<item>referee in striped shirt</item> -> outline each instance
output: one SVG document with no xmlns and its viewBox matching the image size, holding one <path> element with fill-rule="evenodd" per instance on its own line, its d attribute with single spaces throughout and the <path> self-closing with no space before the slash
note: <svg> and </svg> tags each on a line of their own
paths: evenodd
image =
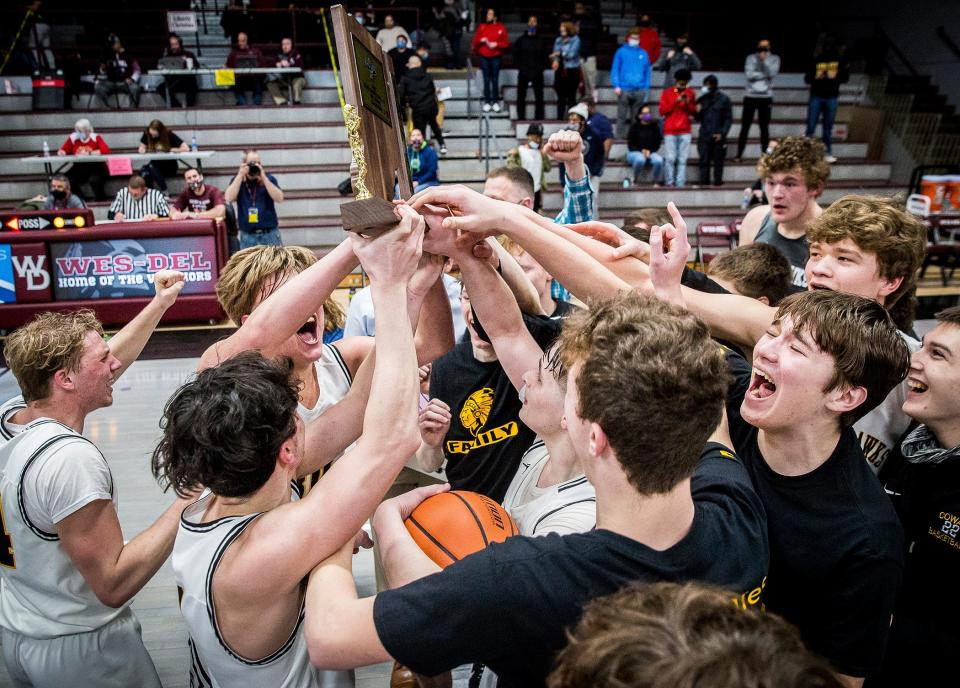
<svg viewBox="0 0 960 688">
<path fill-rule="evenodd" d="M 120 189 L 108 212 L 108 219 L 117 221 L 134 220 L 153 220 L 169 217 L 169 209 L 166 197 L 160 190 L 148 188 L 143 177 L 138 175 L 133 175 L 129 179 L 127 187 Z"/>
</svg>

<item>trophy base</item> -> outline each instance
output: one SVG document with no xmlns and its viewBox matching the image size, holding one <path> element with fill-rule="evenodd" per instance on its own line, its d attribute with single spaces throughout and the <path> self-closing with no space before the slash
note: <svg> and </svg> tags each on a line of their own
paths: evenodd
<svg viewBox="0 0 960 688">
<path fill-rule="evenodd" d="M 341 213 L 342 225 L 345 230 L 368 236 L 378 236 L 394 228 L 399 222 L 394 211 L 394 204 L 384 199 L 375 197 L 362 200 L 357 200 L 341 204 Z"/>
</svg>

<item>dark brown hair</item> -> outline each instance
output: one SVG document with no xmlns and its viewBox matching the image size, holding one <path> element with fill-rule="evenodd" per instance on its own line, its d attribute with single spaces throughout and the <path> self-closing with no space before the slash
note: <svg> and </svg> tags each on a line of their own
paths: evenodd
<svg viewBox="0 0 960 688">
<path fill-rule="evenodd" d="M 815 290 L 791 295 L 782 302 L 776 314 L 776 322 L 789 317 L 796 332 L 808 334 L 819 350 L 832 356 L 835 362 L 835 372 L 824 392 L 843 387 L 863 387 L 867 392 L 866 400 L 858 407 L 840 416 L 841 427 L 848 427 L 881 403 L 892 389 L 906 377 L 910 362 L 910 351 L 886 310 L 875 301 L 851 294 L 822 290 Z"/>
<path fill-rule="evenodd" d="M 665 209 L 661 208 L 642 208 L 630 212 L 625 219 L 622 229 L 633 237 L 642 241 L 649 242 L 649 232 L 652 227 L 671 223 L 672 221 Z M 646 224 L 646 229 L 640 226 Z"/>
<path fill-rule="evenodd" d="M 940 311 L 935 314 L 935 319 L 940 323 L 945 323 L 960 327 L 960 306 L 953 306 Z"/>
<path fill-rule="evenodd" d="M 796 688 L 842 688 L 826 662 L 807 651 L 797 630 L 777 615 L 740 609 L 733 601 L 735 594 L 693 583 L 635 583 L 618 592 L 589 602 L 565 649 L 558 655 L 556 668 L 547 681 L 548 688 L 734 688 L 757 687 Z"/>
<path fill-rule="evenodd" d="M 775 306 L 790 293 L 792 269 L 788 260 L 775 246 L 762 243 L 752 243 L 719 255 L 709 263 L 708 274 L 732 281 L 740 294 L 756 299 L 765 295 L 769 304 Z"/>
<path fill-rule="evenodd" d="M 144 132 L 147 142 L 148 150 L 153 150 L 167 152 L 171 151 L 170 137 L 170 133 L 167 127 L 158 119 L 154 119 L 148 125 Z M 150 133 L 151 128 L 158 130 L 158 136 L 154 139 Z"/>
<path fill-rule="evenodd" d="M 772 173 L 781 172 L 786 172 L 799 168 L 802 172 L 807 188 L 812 189 L 825 182 L 830 176 L 830 165 L 825 161 L 826 150 L 824 144 L 816 140 L 798 136 L 789 136 L 782 139 L 772 153 L 762 156 L 759 161 L 757 167 L 759 177 L 764 180 Z"/>
<path fill-rule="evenodd" d="M 579 398 L 577 412 L 582 419 L 601 425 L 632 486 L 642 495 L 665 493 L 692 475 L 704 444 L 719 421 L 730 375 L 719 346 L 710 339 L 709 331 L 701 320 L 684 309 L 632 292 L 595 304 L 592 309 L 571 315 L 565 322 L 560 339 L 560 356 L 570 375 L 578 363 L 575 380 Z"/>
<path fill-rule="evenodd" d="M 165 488 L 172 487 L 179 496 L 206 486 L 216 495 L 230 497 L 250 496 L 264 485 L 273 473 L 281 445 L 295 434 L 299 386 L 291 377 L 292 365 L 289 359 L 274 361 L 264 358 L 259 352 L 247 351 L 202 372 L 177 391 L 166 404 L 161 422 L 163 436 L 153 453 L 151 465 L 154 475 Z"/>
</svg>

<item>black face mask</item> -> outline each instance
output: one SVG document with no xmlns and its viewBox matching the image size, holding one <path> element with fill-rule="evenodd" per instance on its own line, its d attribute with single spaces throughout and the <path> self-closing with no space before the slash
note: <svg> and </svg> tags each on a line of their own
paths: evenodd
<svg viewBox="0 0 960 688">
<path fill-rule="evenodd" d="M 67 196 L 66 190 L 56 189 L 51 189 L 51 196 L 56 200 L 64 200 Z"/>
<path fill-rule="evenodd" d="M 649 20 L 644 20 L 646 21 L 641 21 L 639 22 L 639 26 L 644 27 L 644 28 L 649 27 L 651 23 Z"/>
</svg>

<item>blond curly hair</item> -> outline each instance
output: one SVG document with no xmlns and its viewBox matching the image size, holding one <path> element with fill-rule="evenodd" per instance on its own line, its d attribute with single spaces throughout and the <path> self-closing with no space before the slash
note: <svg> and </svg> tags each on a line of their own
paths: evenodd
<svg viewBox="0 0 960 688">
<path fill-rule="evenodd" d="M 40 313 L 31 321 L 13 333 L 6 341 L 5 354 L 8 364 L 19 384 L 25 401 L 30 402 L 47 398 L 50 393 L 50 380 L 58 370 L 77 371 L 84 348 L 84 340 L 88 332 L 92 331 L 103 336 L 102 326 L 92 310 L 84 309 L 68 313 L 48 312 Z"/>
</svg>

